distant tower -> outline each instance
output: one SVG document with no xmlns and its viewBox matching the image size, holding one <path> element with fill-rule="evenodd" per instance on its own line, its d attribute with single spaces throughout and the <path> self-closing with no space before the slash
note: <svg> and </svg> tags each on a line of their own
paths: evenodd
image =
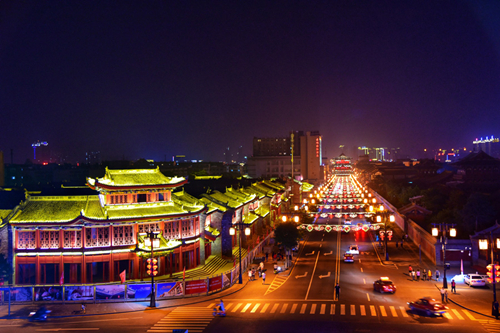
<svg viewBox="0 0 500 333">
<path fill-rule="evenodd" d="M 33 162 L 36 163 L 39 161 L 42 163 L 46 162 L 46 163 L 50 162 L 47 160 L 49 159 L 48 154 L 48 149 L 45 149 L 42 147 L 46 147 L 48 148 L 48 143 L 45 141 L 39 142 L 41 141 L 37 141 L 32 144 L 33 151 L 34 155 L 33 158 Z M 39 149 L 39 157 L 37 161 L 36 151 L 38 147 Z M 40 149 L 43 149 L 43 153 L 41 155 L 40 153 Z"/>
</svg>

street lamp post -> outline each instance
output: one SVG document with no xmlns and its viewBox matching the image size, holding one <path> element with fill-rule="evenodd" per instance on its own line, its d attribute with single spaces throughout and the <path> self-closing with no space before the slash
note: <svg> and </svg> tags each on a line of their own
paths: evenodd
<svg viewBox="0 0 500 333">
<path fill-rule="evenodd" d="M 155 262 L 154 255 L 154 247 L 159 247 L 160 240 L 158 237 L 159 232 L 151 231 L 147 233 L 143 233 L 140 235 L 146 235 L 145 240 L 144 238 L 146 247 L 149 245 L 151 250 L 151 259 L 148 265 L 148 272 L 151 276 L 151 286 L 150 307 L 156 307 L 155 292 L 154 283 L 154 278 L 157 273 L 157 266 Z"/>
<path fill-rule="evenodd" d="M 384 225 L 384 233 L 385 257 L 387 262 L 389 259 L 388 248 L 387 250 L 389 231 L 388 233 L 387 226 L 387 221 L 394 222 L 395 218 L 393 214 L 390 213 L 392 212 L 386 211 L 383 205 L 380 205 L 379 211 L 380 209 L 380 211 L 376 217 L 376 219 L 377 223 L 381 223 L 383 219 Z M 392 235 L 392 230 L 391 233 Z"/>
<path fill-rule="evenodd" d="M 443 289 L 447 289 L 447 267 L 445 258 L 446 258 L 447 233 L 448 231 L 451 237 L 455 237 L 456 233 L 455 224 L 439 223 L 433 223 L 432 226 L 433 226 L 432 231 L 432 236 L 437 237 L 440 233 L 440 240 L 442 245 L 443 259 Z"/>
<path fill-rule="evenodd" d="M 495 243 L 493 239 L 493 235 L 490 230 L 490 246 L 491 254 L 490 252 L 491 260 L 491 268 L 492 278 L 493 292 L 492 315 L 498 320 L 499 312 L 498 303 L 496 297 L 496 280 L 497 276 L 496 268 L 494 260 L 494 249 Z M 479 250 L 488 250 L 488 242 L 485 238 L 484 240 L 479 240 Z M 500 248 L 500 239 L 496 238 L 496 243 L 497 249 Z"/>
<path fill-rule="evenodd" d="M 233 227 L 230 228 L 230 236 L 234 236 L 236 232 L 237 229 L 239 233 L 238 241 L 239 245 L 239 284 L 243 284 L 242 275 L 241 254 L 241 233 L 244 228 L 245 234 L 246 236 L 250 235 L 250 228 L 246 227 L 244 223 L 242 222 L 238 222 L 233 224 Z"/>
</svg>

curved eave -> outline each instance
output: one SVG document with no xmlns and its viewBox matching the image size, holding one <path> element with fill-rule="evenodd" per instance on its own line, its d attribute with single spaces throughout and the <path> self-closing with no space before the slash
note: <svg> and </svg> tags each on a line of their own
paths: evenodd
<svg viewBox="0 0 500 333">
<path fill-rule="evenodd" d="M 101 182 L 96 181 L 94 186 L 91 184 L 87 182 L 87 184 L 91 189 L 96 190 L 96 188 L 100 188 L 108 190 L 132 190 L 151 189 L 174 188 L 184 185 L 189 181 L 185 180 L 174 184 L 166 184 L 144 185 L 135 185 L 119 186 L 115 186 L 99 183 Z"/>
<path fill-rule="evenodd" d="M 62 222 L 27 222 L 11 223 L 15 226 L 54 226 L 69 225 L 74 224 L 78 221 L 88 222 L 95 223 L 103 223 L 110 224 L 108 223 L 131 222 L 136 222 L 154 220 L 163 219 L 167 219 L 192 216 L 197 215 L 202 213 L 208 209 L 205 207 L 195 212 L 184 213 L 180 214 L 162 215 L 155 216 L 137 217 L 114 219 L 95 219 L 88 217 L 84 216 L 80 216 L 70 221 Z"/>
</svg>

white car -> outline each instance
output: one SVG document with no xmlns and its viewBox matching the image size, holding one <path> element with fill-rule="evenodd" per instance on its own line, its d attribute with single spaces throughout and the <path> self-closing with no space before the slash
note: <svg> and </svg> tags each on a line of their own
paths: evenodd
<svg viewBox="0 0 500 333">
<path fill-rule="evenodd" d="M 349 248 L 348 253 L 355 254 L 359 254 L 359 249 L 357 245 L 351 245 Z"/>
<path fill-rule="evenodd" d="M 486 285 L 486 280 L 481 276 L 477 274 L 469 274 L 464 277 L 464 283 L 469 285 L 471 287 L 482 287 Z"/>
</svg>

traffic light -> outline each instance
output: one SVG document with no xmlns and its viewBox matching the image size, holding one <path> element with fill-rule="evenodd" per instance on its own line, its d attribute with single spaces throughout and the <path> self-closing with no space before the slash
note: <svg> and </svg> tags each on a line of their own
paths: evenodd
<svg viewBox="0 0 500 333">
<path fill-rule="evenodd" d="M 158 267 L 157 263 L 158 263 L 157 259 L 155 258 L 151 259 L 150 257 L 148 260 L 147 258 L 147 274 L 151 276 L 156 276 L 158 273 L 157 269 Z"/>
</svg>

